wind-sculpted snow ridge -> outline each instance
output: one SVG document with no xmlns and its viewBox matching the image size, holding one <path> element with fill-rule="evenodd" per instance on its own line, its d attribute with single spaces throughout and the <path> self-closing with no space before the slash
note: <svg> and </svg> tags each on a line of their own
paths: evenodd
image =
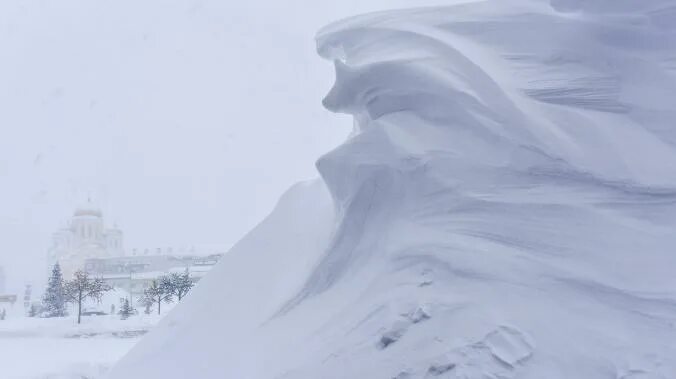
<svg viewBox="0 0 676 379">
<path fill-rule="evenodd" d="M 318 52 L 336 65 L 336 83 L 323 102 L 329 110 L 354 115 L 356 129 L 348 141 L 322 158 L 317 165 L 324 183 L 305 184 L 290 191 L 269 218 L 231 251 L 205 281 L 115 369 L 111 378 L 371 378 L 676 379 L 676 115 L 676 1 L 553 0 L 549 1 L 476 2 L 452 7 L 378 13 L 338 22 L 319 32 Z"/>
</svg>

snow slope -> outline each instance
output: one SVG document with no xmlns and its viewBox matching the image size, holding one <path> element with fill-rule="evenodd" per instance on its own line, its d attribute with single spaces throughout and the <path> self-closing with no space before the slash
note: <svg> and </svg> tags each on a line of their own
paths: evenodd
<svg viewBox="0 0 676 379">
<path fill-rule="evenodd" d="M 676 1 L 525 0 L 476 2 L 458 6 L 369 14 L 333 24 L 318 33 L 318 53 L 336 64 L 336 83 L 323 102 L 329 110 L 354 115 L 356 128 L 348 141 L 320 159 L 317 166 L 323 180 L 296 186 L 283 197 L 273 214 L 225 256 L 213 273 L 112 371 L 111 378 L 385 378 L 670 379 L 676 375 L 676 102 Z"/>
</svg>

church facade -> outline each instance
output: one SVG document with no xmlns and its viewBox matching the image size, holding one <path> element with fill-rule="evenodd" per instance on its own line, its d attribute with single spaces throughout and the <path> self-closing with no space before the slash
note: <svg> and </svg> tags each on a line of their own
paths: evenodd
<svg viewBox="0 0 676 379">
<path fill-rule="evenodd" d="M 93 207 L 84 207 L 76 210 L 67 226 L 54 233 L 51 246 L 48 251 L 48 263 L 50 272 L 54 264 L 59 262 L 65 279 L 70 279 L 77 270 L 84 269 L 85 260 L 96 258 L 103 258 L 124 256 L 123 235 L 122 231 L 114 227 L 109 229 L 105 226 L 102 211 Z"/>
</svg>

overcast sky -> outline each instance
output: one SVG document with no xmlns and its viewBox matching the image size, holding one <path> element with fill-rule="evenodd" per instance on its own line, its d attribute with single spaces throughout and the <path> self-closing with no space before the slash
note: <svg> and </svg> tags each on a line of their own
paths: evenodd
<svg viewBox="0 0 676 379">
<path fill-rule="evenodd" d="M 325 24 L 349 15 L 387 8 L 440 3 L 445 1 L 399 0 L 309 0 L 261 1 L 191 0 L 177 1 L 155 0 L 24 0 L 0 2 L 0 265 L 4 266 L 14 290 L 41 277 L 51 233 L 67 221 L 75 208 L 90 196 L 104 210 L 106 223 L 116 223 L 125 233 L 126 247 L 160 247 L 211 244 L 232 245 L 270 211 L 280 194 L 294 182 L 315 177 L 314 160 L 341 142 L 351 129 L 351 119 L 324 111 L 320 101 L 333 82 L 333 68 L 315 55 L 314 33 Z"/>
</svg>

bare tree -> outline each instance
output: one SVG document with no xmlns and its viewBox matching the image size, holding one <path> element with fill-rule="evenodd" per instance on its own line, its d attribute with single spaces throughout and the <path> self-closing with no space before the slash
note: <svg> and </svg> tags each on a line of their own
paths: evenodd
<svg viewBox="0 0 676 379">
<path fill-rule="evenodd" d="M 167 281 L 162 278 L 158 280 L 153 280 L 150 286 L 144 290 L 144 294 L 140 301 L 143 304 L 147 307 L 151 306 L 154 304 L 158 304 L 158 315 L 161 314 L 161 303 L 163 302 L 168 303 L 173 301 L 173 295 L 171 289 L 165 285 Z"/>
<path fill-rule="evenodd" d="M 100 278 L 90 278 L 88 274 L 81 270 L 75 272 L 73 279 L 65 282 L 64 287 L 65 296 L 68 301 L 77 305 L 78 309 L 78 325 L 81 321 L 81 316 L 82 302 L 88 298 L 94 299 L 100 301 L 104 293 L 112 289 L 113 288 L 109 286 Z"/>
<path fill-rule="evenodd" d="M 179 302 L 187 294 L 194 285 L 194 283 L 190 277 L 189 270 L 187 267 L 183 274 L 173 273 L 164 276 L 160 278 L 161 284 L 166 290 L 168 292 L 177 297 Z"/>
</svg>

